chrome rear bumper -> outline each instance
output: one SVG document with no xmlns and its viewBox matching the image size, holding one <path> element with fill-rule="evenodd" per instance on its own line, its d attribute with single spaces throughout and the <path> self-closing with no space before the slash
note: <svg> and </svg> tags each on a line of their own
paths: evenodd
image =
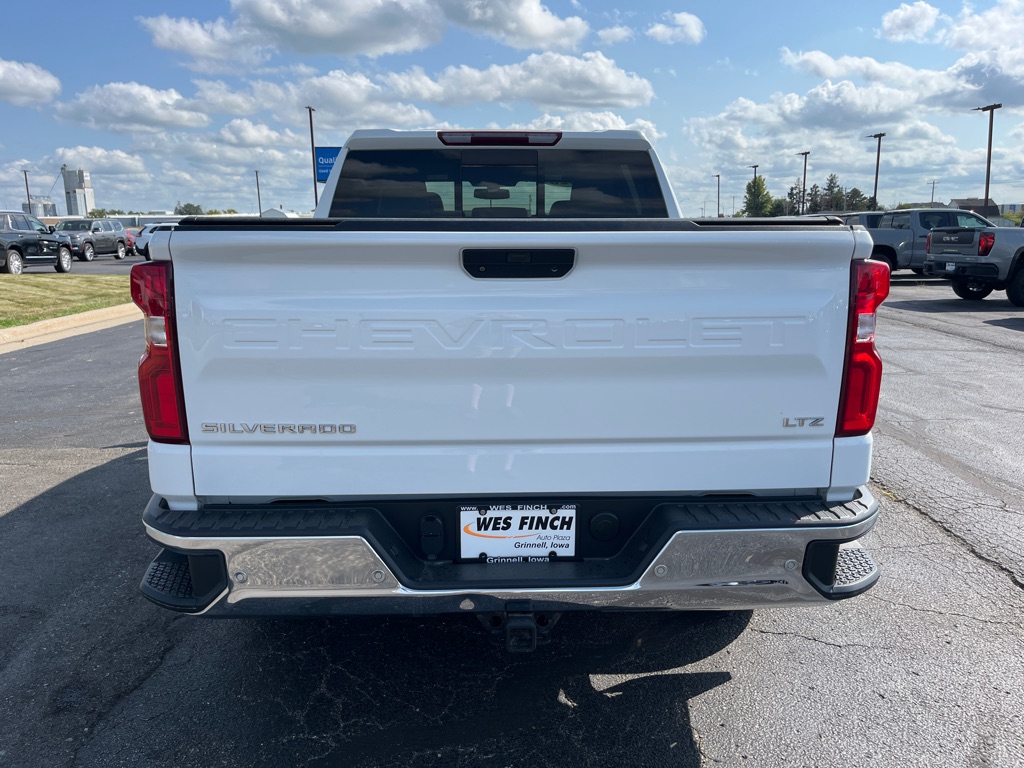
<svg viewBox="0 0 1024 768">
<path fill-rule="evenodd" d="M 259 535 L 218 535 L 217 530 L 201 530 L 187 536 L 175 535 L 147 522 L 147 534 L 170 552 L 152 584 L 175 583 L 184 594 L 185 570 L 204 558 L 218 558 L 223 579 L 208 590 L 209 598 L 183 610 L 204 615 L 279 615 L 424 614 L 497 611 L 510 601 L 529 600 L 541 610 L 600 609 L 661 609 L 684 610 L 746 609 L 775 605 L 820 603 L 862 593 L 876 582 L 879 573 L 868 553 L 855 541 L 872 529 L 877 519 L 877 501 L 863 488 L 855 512 L 843 518 L 783 525 L 676 531 L 654 555 L 646 558 L 638 576 L 618 584 L 596 585 L 574 575 L 573 563 L 543 564 L 539 569 L 470 563 L 458 567 L 464 582 L 433 589 L 427 578 L 413 581 L 386 560 L 365 536 L 274 535 L 262 529 Z M 143 592 L 171 609 L 177 606 L 148 591 L 144 580 Z"/>
</svg>

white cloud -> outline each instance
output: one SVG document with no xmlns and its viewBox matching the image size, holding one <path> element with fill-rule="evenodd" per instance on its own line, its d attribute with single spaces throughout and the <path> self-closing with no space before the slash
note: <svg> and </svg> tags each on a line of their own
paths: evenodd
<svg viewBox="0 0 1024 768">
<path fill-rule="evenodd" d="M 545 114 L 527 123 L 504 126 L 493 126 L 498 129 L 525 130 L 598 131 L 607 130 L 637 130 L 643 132 L 647 139 L 653 142 L 666 137 L 665 133 L 659 131 L 654 123 L 643 119 L 639 119 L 629 122 L 621 116 L 610 111 L 594 112 L 580 111 L 561 115 Z"/>
<path fill-rule="evenodd" d="M 60 147 L 55 150 L 52 160 L 54 165 L 66 165 L 70 168 L 86 168 L 92 173 L 116 175 L 133 175 L 146 173 L 146 167 L 143 158 L 136 154 L 131 154 L 119 149 L 111 150 L 100 147 L 87 147 L 82 145 L 73 147 Z"/>
<path fill-rule="evenodd" d="M 59 95 L 61 88 L 61 81 L 50 72 L 34 64 L 11 61 L 0 59 L 0 101 L 5 101 L 18 106 L 30 106 L 48 103 Z"/>
<path fill-rule="evenodd" d="M 618 25 L 599 30 L 596 35 L 604 45 L 612 45 L 632 39 L 635 34 L 634 30 L 628 26 Z"/>
<path fill-rule="evenodd" d="M 256 124 L 246 118 L 240 118 L 231 121 L 217 133 L 217 138 L 229 146 L 255 148 L 291 148 L 300 147 L 308 140 L 289 130 L 278 131 L 265 124 Z"/>
<path fill-rule="evenodd" d="M 940 109 L 951 100 L 972 99 L 975 89 L 953 70 L 941 71 L 937 70 L 917 69 L 898 62 L 880 62 L 869 57 L 854 57 L 846 56 L 834 58 L 820 51 L 793 53 L 788 49 L 782 48 L 782 61 L 787 66 L 818 77 L 834 80 L 851 78 L 888 86 L 896 94 L 893 98 L 903 102 L 908 109 L 913 105 L 935 109 Z"/>
<path fill-rule="evenodd" d="M 196 109 L 208 113 L 216 113 L 236 115 L 244 115 L 253 114 L 261 109 L 262 105 L 249 93 L 235 91 L 226 83 L 221 81 L 198 80 L 194 82 L 197 88 L 196 93 L 191 101 L 192 106 Z"/>
<path fill-rule="evenodd" d="M 77 122 L 92 128 L 117 132 L 154 131 L 164 127 L 187 128 L 202 128 L 209 124 L 209 116 L 192 108 L 176 89 L 159 90 L 133 82 L 127 83 L 118 82 L 93 87 L 77 95 L 73 101 L 58 104 L 57 114 L 69 122 Z"/>
<path fill-rule="evenodd" d="M 208 71 L 236 68 L 243 65 L 252 66 L 266 60 L 268 53 L 260 42 L 259 36 L 252 31 L 221 18 L 212 21 L 202 22 L 187 18 L 175 18 L 165 15 L 155 17 L 141 17 L 136 20 L 150 33 L 154 47 L 183 53 L 193 57 L 192 68 Z"/>
<path fill-rule="evenodd" d="M 668 24 L 657 23 L 650 26 L 646 32 L 648 36 L 657 41 L 666 44 L 684 43 L 689 44 L 698 44 L 706 37 L 706 30 L 702 21 L 697 16 L 684 12 L 671 14 L 667 16 Z"/>
<path fill-rule="evenodd" d="M 1021 55 L 1021 44 L 1024 34 L 1024 0 L 998 0 L 993 7 L 979 13 L 966 3 L 963 10 L 954 23 L 950 23 L 948 31 L 942 35 L 942 41 L 954 49 L 979 52 L 993 50 L 1008 52 L 1012 50 Z"/>
<path fill-rule="evenodd" d="M 899 42 L 904 41 L 911 41 L 920 42 L 924 41 L 935 26 L 940 14 L 939 10 L 922 0 L 918 0 L 912 4 L 902 3 L 899 8 L 883 15 L 880 36 L 887 40 Z"/>
<path fill-rule="evenodd" d="M 416 51 L 437 43 L 443 34 L 444 18 L 435 0 L 231 0 L 232 9 L 238 16 L 238 27 L 257 31 L 262 39 L 281 47 L 306 53 L 325 53 L 376 56 Z"/>
<path fill-rule="evenodd" d="M 404 103 L 392 93 L 362 74 L 354 74 L 341 70 L 334 70 L 324 75 L 305 78 L 295 82 L 278 83 L 269 81 L 258 81 L 250 85 L 251 97 L 258 103 L 268 106 L 276 119 L 287 124 L 304 124 L 307 119 L 306 105 L 315 105 L 315 124 L 323 128 L 336 131 L 346 131 L 356 127 L 416 127 L 433 124 L 434 120 L 429 111 Z"/>
<path fill-rule="evenodd" d="M 449 21 L 473 31 L 480 32 L 496 39 L 513 48 L 525 49 L 574 50 L 589 32 L 589 25 L 579 17 L 559 18 L 538 0 L 437 0 Z"/>
<path fill-rule="evenodd" d="M 165 15 L 139 18 L 139 22 L 150 32 L 155 46 L 193 56 L 190 66 L 207 72 L 264 62 L 274 49 L 313 53 L 374 57 L 422 50 L 440 42 L 448 22 L 495 39 L 514 49 L 574 50 L 589 33 L 589 25 L 576 15 L 562 19 L 537 0 L 231 0 L 233 18 L 203 22 L 189 18 L 175 18 Z"/>
<path fill-rule="evenodd" d="M 418 68 L 402 73 L 394 73 L 382 76 L 381 80 L 402 98 L 416 98 L 450 106 L 475 102 L 490 103 L 530 102 L 545 107 L 633 107 L 649 103 L 653 96 L 653 89 L 649 81 L 633 73 L 627 73 L 600 52 L 588 52 L 579 57 L 553 53 L 532 54 L 523 62 L 504 66 L 494 65 L 483 71 L 466 66 L 448 67 L 437 78 L 431 78 Z"/>
</svg>

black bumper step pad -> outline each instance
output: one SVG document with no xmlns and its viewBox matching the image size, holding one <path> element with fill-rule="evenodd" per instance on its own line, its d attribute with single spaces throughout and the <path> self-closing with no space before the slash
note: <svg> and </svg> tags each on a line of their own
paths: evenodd
<svg viewBox="0 0 1024 768">
<path fill-rule="evenodd" d="M 869 587 L 878 577 L 879 571 L 869 551 L 858 545 L 846 545 L 839 548 L 835 576 L 834 592 L 843 592 L 853 590 L 863 591 L 862 587 L 866 582 Z"/>
<path fill-rule="evenodd" d="M 141 590 L 144 596 L 161 606 L 174 610 L 191 613 L 200 612 L 212 603 L 227 587 L 226 573 L 221 553 L 210 553 L 184 554 L 163 548 L 150 565 L 142 581 Z"/>
</svg>

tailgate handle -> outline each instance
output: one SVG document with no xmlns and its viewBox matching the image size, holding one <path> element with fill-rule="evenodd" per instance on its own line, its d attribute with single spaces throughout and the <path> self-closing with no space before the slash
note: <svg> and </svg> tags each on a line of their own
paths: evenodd
<svg viewBox="0 0 1024 768">
<path fill-rule="evenodd" d="M 536 249 L 482 248 L 474 248 L 462 250 L 462 266 L 471 277 L 480 279 L 517 278 L 559 278 L 564 276 L 575 266 L 575 249 L 543 248 Z"/>
</svg>

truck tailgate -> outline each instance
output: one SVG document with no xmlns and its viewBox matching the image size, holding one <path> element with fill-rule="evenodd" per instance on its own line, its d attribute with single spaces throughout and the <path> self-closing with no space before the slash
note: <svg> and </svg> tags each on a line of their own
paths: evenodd
<svg viewBox="0 0 1024 768">
<path fill-rule="evenodd" d="M 234 231 L 229 239 L 216 229 L 184 228 L 170 235 L 181 369 L 196 495 L 209 497 L 282 499 L 467 494 L 760 491 L 828 488 L 849 310 L 850 265 L 858 235 L 839 227 L 814 231 L 467 232 L 463 231 L 342 232 L 304 229 Z M 462 267 L 463 248 L 574 249 L 575 266 L 564 278 L 479 279 Z"/>
<path fill-rule="evenodd" d="M 978 255 L 977 237 L 980 231 L 975 228 L 957 228 L 936 228 L 931 231 L 930 242 L 930 251 L 932 255 L 952 254 L 974 256 Z"/>
</svg>

